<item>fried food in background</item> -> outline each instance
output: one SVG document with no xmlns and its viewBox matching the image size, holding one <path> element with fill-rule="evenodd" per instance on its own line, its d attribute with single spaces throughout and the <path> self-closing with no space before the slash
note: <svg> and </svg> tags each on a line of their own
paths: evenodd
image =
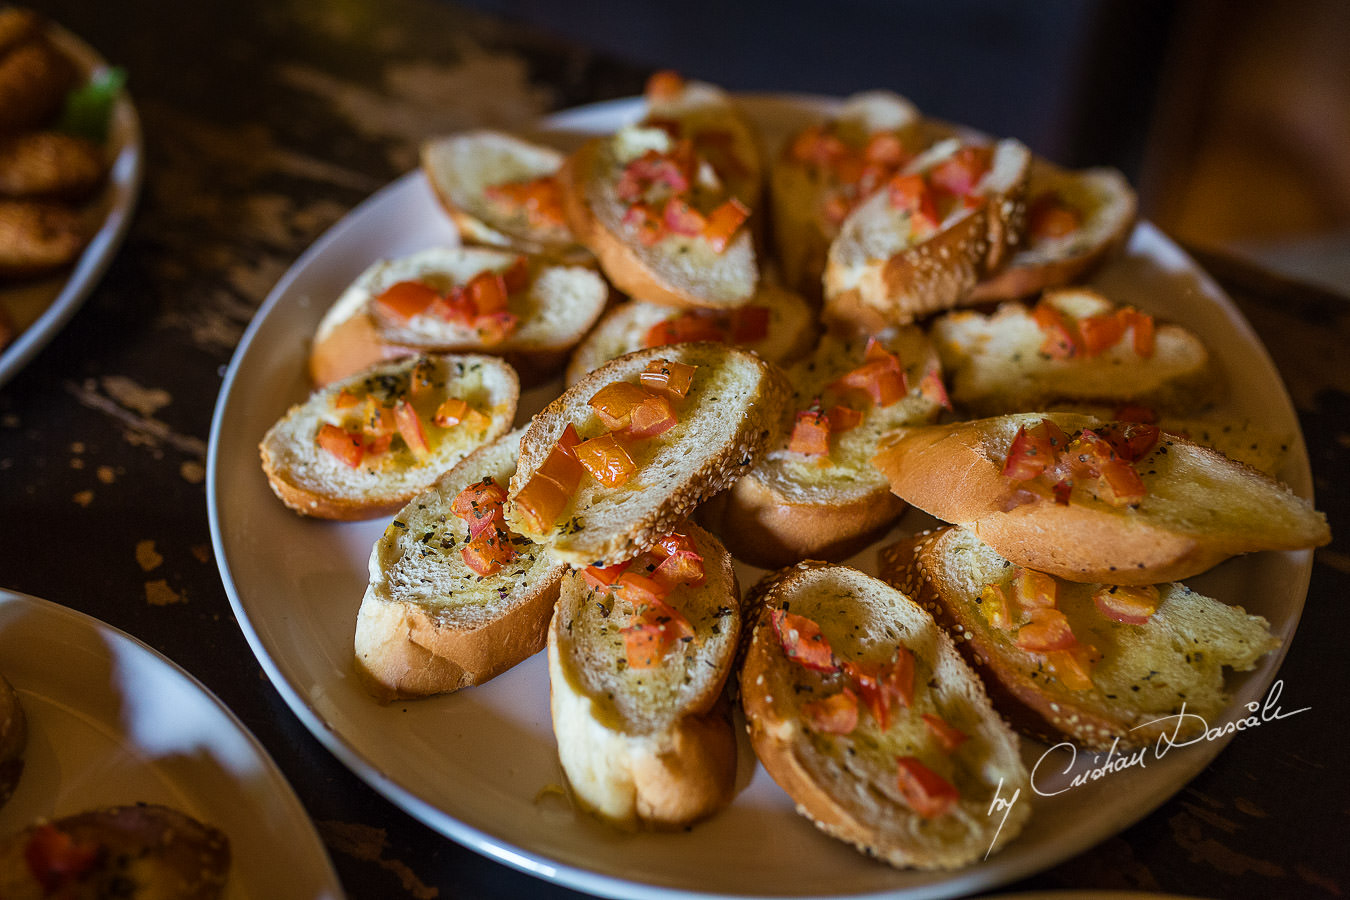
<svg viewBox="0 0 1350 900">
<path fill-rule="evenodd" d="M 79 74 L 74 63 L 51 44 L 45 34 L 42 20 L 33 11 L 16 9 L 0 10 L 0 133 L 15 133 L 43 126 L 59 113 L 66 95 L 79 82 Z"/>
<path fill-rule="evenodd" d="M 0 278 L 35 276 L 48 273 L 71 263 L 80 253 L 90 236 L 91 229 L 83 213 L 77 209 L 53 202 L 0 200 Z"/>
<path fill-rule="evenodd" d="M 0 197 L 34 199 L 39 198 L 78 201 L 89 197 L 103 181 L 107 171 L 106 156 L 102 148 L 82 137 L 54 131 L 35 131 L 20 135 L 0 138 Z"/>
</svg>

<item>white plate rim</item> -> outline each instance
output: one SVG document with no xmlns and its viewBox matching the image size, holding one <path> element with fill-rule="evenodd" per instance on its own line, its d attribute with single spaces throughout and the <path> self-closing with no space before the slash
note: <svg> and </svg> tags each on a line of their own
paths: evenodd
<svg viewBox="0 0 1350 900">
<path fill-rule="evenodd" d="M 138 665 L 154 667 L 156 678 L 168 678 L 180 685 L 200 706 L 199 710 L 223 725 L 230 737 L 245 746 L 249 764 L 265 779 L 266 792 L 252 791 L 266 794 L 267 806 L 256 806 L 254 821 L 269 832 L 268 837 L 285 843 L 289 859 L 303 865 L 303 883 L 293 883 L 287 890 L 288 896 L 335 900 L 345 895 L 327 850 L 303 804 L 264 746 L 230 708 L 197 678 L 163 654 L 136 637 L 87 613 L 26 593 L 0 588 L 0 637 L 10 609 L 18 609 L 20 615 L 34 615 L 42 627 L 42 634 L 55 640 L 71 636 L 95 638 L 116 649 L 116 654 L 129 654 Z M 275 884 L 229 884 L 226 897 L 245 892 L 250 896 L 274 896 Z M 23 697 L 26 679 L 15 680 L 11 673 L 17 669 L 32 670 L 33 663 L 18 667 L 11 658 L 6 658 L 6 673 Z M 231 834 L 235 857 L 231 879 L 240 879 L 238 855 L 243 842 Z M 230 795 L 231 804 L 249 803 L 250 792 L 241 789 Z M 78 700 L 73 709 L 97 722 L 102 711 L 79 707 Z M 190 772 L 174 771 L 173 782 L 186 786 Z M 121 732 L 115 736 L 125 746 L 132 746 L 133 736 Z M 208 762 L 194 761 L 192 771 L 205 771 Z M 210 757 L 212 748 L 198 745 L 198 752 Z M 56 814 L 69 814 L 80 810 L 55 810 Z M 25 787 L 22 776 L 18 786 Z"/>
<path fill-rule="evenodd" d="M 122 243 L 130 226 L 143 181 L 144 153 L 140 121 L 129 91 L 124 87 L 114 105 L 110 141 L 116 150 L 109 170 L 108 181 L 98 202 L 108 207 L 103 221 L 42 313 L 16 336 L 0 353 L 0 386 L 4 385 L 42 350 L 74 315 L 96 286 Z M 85 41 L 58 25 L 47 26 L 58 46 L 74 58 L 89 76 L 107 69 L 109 64 Z M 34 289 L 26 285 L 15 286 L 0 284 L 0 291 Z"/>
<path fill-rule="evenodd" d="M 232 392 L 251 343 L 305 270 L 321 262 L 330 248 L 359 226 L 358 217 L 378 208 L 394 206 L 428 190 L 422 175 L 414 170 L 381 189 L 311 245 L 273 289 L 249 326 L 228 368 L 213 419 L 208 456 L 208 504 L 213 542 L 225 587 L 242 629 L 264 668 L 297 716 L 340 760 L 381 794 L 444 835 L 507 865 L 572 888 L 604 896 L 649 898 L 781 896 L 860 897 L 904 896 L 913 898 L 949 896 L 994 887 L 1052 866 L 1118 832 L 1152 812 L 1205 767 L 1227 744 L 1226 738 L 1196 749 L 1182 765 L 1167 769 L 1162 780 L 1151 782 L 1149 797 L 1115 805 L 1110 816 L 1089 816 L 1088 827 L 1080 828 L 1035 858 L 1019 857 L 1008 848 L 987 863 L 928 879 L 928 875 L 876 891 L 847 891 L 818 893 L 718 892 L 689 887 L 649 884 L 557 861 L 497 838 L 488 829 L 457 820 L 428 802 L 398 776 L 374 763 L 317 709 L 303 687 L 292 681 L 260 632 L 234 580 L 228 546 L 222 530 L 220 501 L 220 446 Z M 1311 497 L 1311 477 L 1305 448 L 1291 401 L 1269 356 L 1249 324 L 1214 281 L 1151 223 L 1140 221 L 1132 245 L 1141 244 L 1160 266 L 1180 268 L 1244 343 L 1256 369 L 1275 375 L 1268 387 L 1283 426 L 1292 424 L 1287 480 L 1298 492 Z M 555 113 L 543 122 L 544 131 L 584 131 L 608 127 L 639 114 L 639 99 L 623 98 Z M 1285 637 L 1293 637 L 1311 574 L 1311 551 L 1281 554 L 1294 604 Z M 832 98 L 809 95 L 738 95 L 750 109 L 758 102 L 826 108 L 839 102 Z M 1289 646 L 1287 642 L 1261 666 L 1259 690 L 1248 690 L 1241 699 L 1257 696 L 1273 678 Z"/>
</svg>

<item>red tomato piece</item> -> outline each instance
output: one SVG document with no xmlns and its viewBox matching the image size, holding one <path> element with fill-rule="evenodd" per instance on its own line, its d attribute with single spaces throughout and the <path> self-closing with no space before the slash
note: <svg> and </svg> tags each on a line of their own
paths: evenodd
<svg viewBox="0 0 1350 900">
<path fill-rule="evenodd" d="M 425 312 L 441 296 L 436 290 L 420 282 L 412 281 L 402 281 L 389 286 L 375 300 L 376 309 L 384 315 L 399 322 L 405 322 Z"/>
<path fill-rule="evenodd" d="M 919 387 L 920 395 L 944 409 L 952 410 L 953 406 L 939 371 L 936 367 L 928 370 L 920 381 Z"/>
<path fill-rule="evenodd" d="M 864 664 L 850 661 L 843 664 L 844 669 L 854 682 L 862 699 L 883 731 L 889 728 L 891 711 L 896 701 L 907 708 L 913 701 L 915 671 L 913 654 L 905 647 L 899 646 L 893 660 L 883 663 Z"/>
<path fill-rule="evenodd" d="M 809 126 L 797 134 L 789 145 L 788 152 L 789 158 L 798 163 L 823 167 L 832 167 L 834 163 L 849 153 L 848 146 L 825 126 L 817 124 Z"/>
<path fill-rule="evenodd" d="M 1057 608 L 1057 583 L 1053 577 L 1045 573 L 1017 566 L 1014 573 L 1014 588 L 1016 601 L 1022 608 L 1029 609 L 1043 608 L 1052 609 Z"/>
<path fill-rule="evenodd" d="M 649 364 L 639 376 L 640 385 L 648 390 L 674 398 L 682 399 L 686 397 L 692 384 L 692 379 L 697 367 L 678 362 L 662 359 Z"/>
<path fill-rule="evenodd" d="M 621 629 L 625 644 L 625 653 L 628 666 L 635 669 L 648 669 L 659 665 L 667 643 L 660 625 L 654 622 L 639 620 Z"/>
<path fill-rule="evenodd" d="M 807 725 L 814 731 L 827 734 L 848 734 L 856 728 L 858 720 L 858 698 L 852 690 L 846 687 L 839 692 L 824 698 L 808 702 L 802 705 L 801 714 Z"/>
<path fill-rule="evenodd" d="M 100 845 L 93 841 L 78 841 L 50 823 L 43 823 L 35 828 L 24 848 L 23 855 L 29 871 L 41 886 L 44 895 L 52 895 L 62 888 L 75 883 L 87 872 L 96 865 L 102 853 Z"/>
<path fill-rule="evenodd" d="M 714 252 L 721 253 L 729 246 L 735 234 L 749 217 L 751 209 L 735 197 L 731 197 L 716 207 L 709 213 L 701 234 L 709 243 Z"/>
<path fill-rule="evenodd" d="M 608 432 L 582 442 L 575 448 L 576 458 L 587 471 L 598 481 L 607 487 L 618 487 L 626 483 L 636 470 L 636 465 L 625 449 L 618 441 L 613 432 Z"/>
<path fill-rule="evenodd" d="M 1150 358 L 1154 355 L 1156 348 L 1156 336 L 1155 323 L 1152 316 L 1135 309 L 1127 307 L 1119 312 L 1132 333 L 1133 349 L 1138 356 L 1145 358 Z"/>
<path fill-rule="evenodd" d="M 725 343 L 727 338 L 714 316 L 706 313 L 698 312 L 687 312 L 653 324 L 644 337 L 644 346 L 652 347 L 678 343 L 702 341 Z"/>
<path fill-rule="evenodd" d="M 680 585 L 697 588 L 706 583 L 706 575 L 703 557 L 696 552 L 683 550 L 669 554 L 656 568 L 652 574 L 652 579 L 668 590 Z"/>
<path fill-rule="evenodd" d="M 807 455 L 826 456 L 829 452 L 829 437 L 831 430 L 831 422 L 825 413 L 819 410 L 798 411 L 788 446 L 789 451 Z"/>
<path fill-rule="evenodd" d="M 1069 321 L 1060 310 L 1048 303 L 1041 301 L 1033 309 L 1033 319 L 1044 335 L 1044 340 L 1040 349 L 1041 353 L 1053 359 L 1064 360 L 1072 358 L 1080 352 L 1081 348 L 1079 339 Z"/>
<path fill-rule="evenodd" d="M 960 799 L 959 791 L 951 782 L 935 772 L 914 756 L 897 757 L 899 787 L 902 794 L 918 815 L 925 819 L 934 819 L 950 810 Z"/>
<path fill-rule="evenodd" d="M 735 309 L 731 314 L 730 329 L 731 337 L 734 342 L 742 344 L 753 343 L 765 339 L 768 335 L 771 312 L 769 308 L 761 305 L 750 305 Z"/>
<path fill-rule="evenodd" d="M 532 226 L 545 228 L 565 225 L 560 188 L 555 176 L 543 176 L 538 178 L 487 186 L 483 192 L 487 198 L 502 204 L 510 209 L 523 212 L 527 220 Z"/>
<path fill-rule="evenodd" d="M 691 237 L 702 234 L 708 221 L 705 217 L 689 204 L 687 200 L 679 196 L 672 196 L 665 202 L 662 213 L 662 222 L 667 233 L 677 234 Z"/>
<path fill-rule="evenodd" d="M 467 486 L 456 495 L 451 508 L 453 514 L 462 519 L 468 524 L 470 537 L 477 537 L 482 531 L 496 522 L 502 521 L 502 507 L 507 495 L 504 489 L 490 477 Z"/>
<path fill-rule="evenodd" d="M 1123 460 L 1133 463 L 1143 458 L 1156 444 L 1162 432 L 1155 425 L 1134 421 L 1108 423 L 1096 430 L 1110 445 L 1113 451 Z"/>
<path fill-rule="evenodd" d="M 394 407 L 394 417 L 399 434 L 415 457 L 420 460 L 429 455 L 431 451 L 423 426 L 415 410 L 411 404 L 403 400 L 399 400 Z"/>
<path fill-rule="evenodd" d="M 603 386 L 589 401 L 589 405 L 607 429 L 618 430 L 627 428 L 631 422 L 633 410 L 645 402 L 651 393 L 639 385 L 623 381 L 617 381 Z"/>
<path fill-rule="evenodd" d="M 1089 690 L 1093 688 L 1091 670 L 1094 662 L 1101 657 L 1094 647 L 1081 644 L 1073 648 L 1046 652 L 1044 656 L 1046 664 L 1053 674 L 1070 690 Z"/>
<path fill-rule="evenodd" d="M 938 742 L 944 753 L 951 754 L 963 743 L 968 739 L 968 735 L 951 725 L 945 720 L 939 716 L 926 713 L 920 716 L 930 732 Z"/>
<path fill-rule="evenodd" d="M 1031 619 L 1029 623 L 1021 626 L 1017 632 L 1016 643 L 1019 648 L 1032 652 L 1042 652 L 1071 649 L 1079 644 L 1067 618 L 1062 612 L 1056 609 L 1039 608 L 1031 610 Z"/>
<path fill-rule="evenodd" d="M 1003 586 L 998 584 L 988 583 L 982 587 L 978 602 L 982 613 L 990 624 L 1003 630 L 1011 630 L 1015 625 L 1011 603 Z"/>
<path fill-rule="evenodd" d="M 648 100 L 659 102 L 664 102 L 676 99 L 685 88 L 685 80 L 676 70 L 660 70 L 650 76 L 645 86 L 645 94 Z"/>
<path fill-rule="evenodd" d="M 910 219 L 911 236 L 918 236 L 937 228 L 941 220 L 938 212 L 934 193 L 922 176 L 913 173 L 896 175 L 887 184 L 889 200 L 893 208 L 909 213 Z"/>
<path fill-rule="evenodd" d="M 1099 315 L 1086 317 L 1077 321 L 1077 327 L 1082 340 L 1084 355 L 1090 358 L 1097 356 L 1118 343 L 1125 333 L 1125 324 L 1120 316 L 1114 313 L 1106 313 Z"/>
<path fill-rule="evenodd" d="M 361 434 L 357 432 L 351 432 L 327 422 L 319 428 L 316 438 L 317 445 L 343 464 L 353 469 L 359 466 L 365 452 L 365 446 Z"/>
<path fill-rule="evenodd" d="M 1028 431 L 1024 425 L 1019 427 L 1010 445 L 1001 474 L 1017 482 L 1025 481 L 1039 476 L 1055 460 L 1055 449 L 1046 441 L 1040 440 L 1034 431 Z"/>
<path fill-rule="evenodd" d="M 678 424 L 678 418 L 668 396 L 647 391 L 647 396 L 637 406 L 633 407 L 628 425 L 622 432 L 624 439 L 639 440 L 659 436 Z"/>
<path fill-rule="evenodd" d="M 625 561 L 607 567 L 589 566 L 582 570 L 583 577 L 593 588 L 606 589 L 613 585 L 629 566 L 630 561 Z"/>
<path fill-rule="evenodd" d="M 1095 592 L 1092 599 L 1098 611 L 1107 618 L 1123 624 L 1136 625 L 1146 624 L 1157 610 L 1160 599 L 1157 586 L 1147 586 L 1104 586 Z"/>
<path fill-rule="evenodd" d="M 985 146 L 966 145 L 961 147 L 954 153 L 941 161 L 928 172 L 928 180 L 934 187 L 957 196 L 972 195 L 992 166 L 992 148 Z"/>
<path fill-rule="evenodd" d="M 447 428 L 459 424 L 466 416 L 470 408 L 467 402 L 461 398 L 449 397 L 440 404 L 433 416 L 432 422 L 439 427 Z"/>
<path fill-rule="evenodd" d="M 1050 240 L 1071 234 L 1081 226 L 1081 216 L 1077 210 L 1070 206 L 1055 191 L 1047 191 L 1036 196 L 1028 205 L 1027 222 L 1028 233 L 1036 240 Z"/>
<path fill-rule="evenodd" d="M 840 670 L 828 642 L 817 624 L 808 618 L 780 608 L 772 611 L 770 616 L 771 626 L 784 652 L 789 659 L 814 671 L 830 673 Z"/>
<path fill-rule="evenodd" d="M 909 161 L 910 155 L 897 132 L 883 131 L 870 135 L 861 155 L 866 162 L 897 169 Z"/>
<path fill-rule="evenodd" d="M 837 405 L 832 407 L 827 413 L 829 433 L 839 433 L 848 431 L 858 426 L 863 421 L 863 413 L 849 407 Z"/>
<path fill-rule="evenodd" d="M 500 571 L 502 567 L 517 556 L 509 532 L 498 524 L 484 529 L 476 536 L 471 538 L 461 549 L 461 556 L 466 565 L 479 576 L 488 576 Z"/>
</svg>

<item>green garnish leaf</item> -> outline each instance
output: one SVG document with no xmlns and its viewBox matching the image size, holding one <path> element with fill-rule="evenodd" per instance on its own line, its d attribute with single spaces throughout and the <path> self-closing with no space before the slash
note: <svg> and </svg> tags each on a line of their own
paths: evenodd
<svg viewBox="0 0 1350 900">
<path fill-rule="evenodd" d="M 73 90 L 67 95 L 62 113 L 57 125 L 57 130 L 85 138 L 99 144 L 106 142 L 111 124 L 113 107 L 126 82 L 127 76 L 125 69 L 117 66 L 98 71 L 88 83 Z"/>
</svg>

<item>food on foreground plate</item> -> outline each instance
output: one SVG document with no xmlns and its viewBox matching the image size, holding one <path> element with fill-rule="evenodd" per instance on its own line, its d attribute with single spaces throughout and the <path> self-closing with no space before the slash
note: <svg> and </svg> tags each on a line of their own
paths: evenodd
<svg viewBox="0 0 1350 900">
<path fill-rule="evenodd" d="M 676 306 L 728 309 L 749 303 L 759 280 L 759 266 L 749 219 L 756 210 L 759 194 L 759 153 L 755 137 L 722 90 L 700 82 L 663 83 L 656 78 L 648 89 L 649 115 L 641 122 L 587 142 L 569 157 L 560 177 L 565 215 L 576 237 L 594 253 L 603 271 L 616 288 L 635 299 Z"/>
<path fill-rule="evenodd" d="M 23 754 L 27 743 L 27 721 L 19 697 L 7 679 L 0 673 L 0 808 L 9 800 L 22 774 L 24 766 Z"/>
<path fill-rule="evenodd" d="M 620 565 L 574 571 L 564 578 L 559 602 L 547 636 L 552 719 L 561 762 L 578 803 L 602 819 L 623 828 L 669 829 L 686 826 L 713 813 L 731 801 L 736 771 L 736 739 L 724 691 L 740 636 L 740 592 L 729 555 L 713 535 L 685 522 L 644 553 Z"/>
<path fill-rule="evenodd" d="M 259 446 L 263 468 L 273 492 L 290 508 L 304 515 L 337 520 L 365 519 L 392 514 L 470 452 L 510 429 L 520 391 L 515 371 L 498 357 L 470 354 L 423 355 L 377 366 L 311 393 L 308 399 L 295 405 L 266 433 Z"/>
<path fill-rule="evenodd" d="M 453 134 L 426 141 L 421 150 L 421 164 L 432 190 L 467 243 L 493 246 L 546 257 L 563 263 L 584 265 L 594 261 L 589 252 L 577 242 L 565 220 L 557 175 L 566 157 L 560 151 L 500 131 L 480 130 Z"/>
<path fill-rule="evenodd" d="M 647 550 L 704 500 L 739 478 L 778 438 L 784 428 L 789 388 L 781 372 L 749 352 L 720 344 L 690 342 L 628 353 L 595 370 L 534 416 L 522 440 L 518 468 L 511 480 L 505 511 L 506 526 L 530 540 L 547 544 L 552 554 L 574 566 L 616 564 Z"/>
<path fill-rule="evenodd" d="M 517 429 L 474 451 L 438 478 L 432 487 L 416 496 L 396 515 L 372 549 L 369 564 L 370 580 L 356 620 L 355 648 L 357 669 L 368 689 L 381 700 L 427 696 L 481 684 L 541 650 L 566 566 L 546 555 L 544 548 L 508 531 L 500 518 L 505 489 L 515 469 L 522 429 Z"/>
<path fill-rule="evenodd" d="M 962 303 L 980 280 L 1003 267 L 1025 228 L 1025 192 L 1031 153 L 1020 143 L 1007 138 L 990 145 L 953 138 L 937 142 L 856 207 L 841 224 L 839 234 L 830 245 L 824 277 L 825 321 L 869 333 L 889 325 L 905 324 Z"/>
<path fill-rule="evenodd" d="M 825 335 L 812 355 L 799 360 L 786 371 L 793 388 L 794 426 L 759 463 L 703 509 L 703 520 L 724 539 L 735 556 L 760 567 L 777 568 L 806 558 L 840 560 L 861 549 L 902 514 L 906 504 L 891 492 L 888 480 L 869 464 L 879 436 L 898 426 L 935 422 L 946 400 L 939 364 L 931 343 L 917 326 L 907 326 L 864 340 Z"/>
<path fill-rule="evenodd" d="M 1093 750 L 1147 746 L 1163 735 L 1177 741 L 1188 739 L 1217 719 L 1231 701 L 1224 688 L 1224 668 L 1246 671 L 1279 645 L 1264 619 L 1200 594 L 1177 582 L 1139 586 L 1074 583 L 1010 564 L 969 530 L 951 526 L 909 538 L 879 551 L 880 577 L 922 604 L 949 633 L 962 636 L 958 648 L 984 680 L 996 708 L 1018 729 L 1047 743 L 1065 739 Z"/>
<path fill-rule="evenodd" d="M 509 361 L 528 385 L 552 376 L 563 367 L 568 352 L 596 321 L 607 303 L 608 290 L 602 279 L 588 267 L 555 265 L 543 259 L 500 249 L 461 247 L 431 247 L 403 257 L 380 261 L 367 268 L 328 309 L 315 332 L 309 360 L 310 376 L 320 387 L 377 363 L 423 352 L 477 352 L 497 354 Z"/>
<path fill-rule="evenodd" d="M 968 299 L 973 303 L 1029 297 L 1043 290 L 1081 281 L 1121 250 L 1131 234 L 1137 213 L 1137 196 L 1125 177 L 1116 169 L 1096 168 L 1075 171 L 1062 169 L 1040 158 L 1033 158 L 1028 182 L 1026 227 L 1024 237 L 1002 270 L 976 285 Z"/>
<path fill-rule="evenodd" d="M 1194 414 L 1222 396 L 1223 380 L 1201 338 L 1182 326 L 1156 322 L 1153 316 L 1132 307 L 1115 304 L 1100 292 L 1086 288 L 1062 288 L 1045 292 L 1033 307 L 1010 301 L 991 313 L 969 310 L 951 311 L 933 320 L 930 331 L 949 379 L 951 399 L 958 408 L 977 416 L 1046 409 L 1058 405 L 1081 404 L 1146 407 L 1154 413 Z"/>
<path fill-rule="evenodd" d="M 881 439 L 874 463 L 902 499 L 946 522 L 965 525 L 1012 563 L 1074 581 L 1137 585 L 1179 581 L 1205 571 L 1232 556 L 1262 550 L 1290 550 L 1321 546 L 1331 539 L 1325 517 L 1285 485 L 1258 470 L 1181 437 L 1138 422 L 1108 422 L 1070 413 L 1025 413 L 951 424 L 900 428 Z"/>
<path fill-rule="evenodd" d="M 973 863 L 1015 839 L 1030 813 L 1029 804 L 1013 804 L 1006 817 L 990 813 L 996 795 L 1031 794 L 1016 737 L 991 707 L 981 683 L 931 617 L 903 593 L 854 569 L 815 562 L 806 562 L 771 574 L 752 590 L 747 603 L 748 646 L 738 685 L 752 744 L 767 771 L 821 830 L 899 868 L 950 869 Z"/>
<path fill-rule="evenodd" d="M 140 804 L 105 808 L 40 822 L 0 841 L 0 896 L 8 900 L 33 900 L 56 897 L 66 900 L 107 900 L 114 897 L 129 900 L 215 900 L 223 895 L 231 863 L 230 841 L 222 832 L 177 810 L 160 805 Z"/>
</svg>

